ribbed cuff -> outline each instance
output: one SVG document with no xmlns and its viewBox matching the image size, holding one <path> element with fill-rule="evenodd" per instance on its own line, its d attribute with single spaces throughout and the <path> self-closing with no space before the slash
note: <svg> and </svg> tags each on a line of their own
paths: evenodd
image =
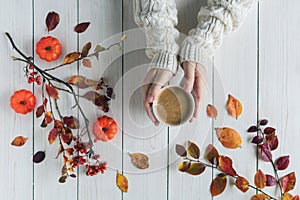
<svg viewBox="0 0 300 200">
<path fill-rule="evenodd" d="M 172 72 L 174 76 L 176 74 L 178 65 L 177 58 L 178 57 L 174 54 L 163 51 L 161 51 L 155 55 L 152 60 L 151 65 L 151 69 L 155 68 L 168 70 Z"/>
</svg>

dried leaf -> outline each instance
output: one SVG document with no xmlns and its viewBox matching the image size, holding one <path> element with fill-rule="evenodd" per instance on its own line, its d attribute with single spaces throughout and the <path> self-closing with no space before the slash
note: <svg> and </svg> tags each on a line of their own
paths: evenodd
<svg viewBox="0 0 300 200">
<path fill-rule="evenodd" d="M 121 175 L 118 171 L 117 173 L 116 180 L 116 184 L 122 192 L 128 192 L 128 181 L 126 177 L 122 174 Z"/>
<path fill-rule="evenodd" d="M 86 78 L 83 76 L 77 75 L 73 75 L 75 76 L 70 77 L 68 81 L 68 83 L 72 85 L 76 85 L 77 87 L 81 89 L 85 89 L 85 88 L 89 87 L 85 82 Z"/>
<path fill-rule="evenodd" d="M 53 117 L 51 112 L 50 111 L 46 111 L 48 112 L 45 112 L 45 116 L 42 122 L 41 127 L 45 128 L 49 124 L 53 121 Z"/>
<path fill-rule="evenodd" d="M 63 122 L 65 125 L 71 129 L 78 129 L 79 127 L 79 123 L 78 119 L 72 116 L 65 116 L 67 117 L 63 117 Z"/>
<path fill-rule="evenodd" d="M 41 117 L 44 112 L 45 112 L 45 108 L 44 105 L 39 106 L 36 110 L 36 118 L 37 118 Z"/>
<path fill-rule="evenodd" d="M 234 170 L 232 166 L 232 162 L 231 158 L 228 158 L 230 157 L 220 155 L 219 158 L 219 168 L 225 173 L 232 176 L 236 176 L 238 175 L 235 170 Z"/>
<path fill-rule="evenodd" d="M 83 33 L 81 32 L 87 31 L 85 30 L 89 27 L 90 23 L 91 22 L 85 22 L 78 24 L 74 27 L 74 31 L 78 33 Z"/>
<path fill-rule="evenodd" d="M 105 50 L 106 50 L 106 48 L 98 44 L 97 44 L 96 48 L 95 46 L 94 52 L 101 52 Z"/>
<path fill-rule="evenodd" d="M 51 144 L 56 141 L 57 135 L 58 137 L 58 132 L 56 128 L 54 128 L 49 132 L 48 139 L 49 143 Z"/>
<path fill-rule="evenodd" d="M 277 159 L 276 158 L 275 165 L 277 170 L 285 170 L 289 165 L 290 161 L 289 156 L 283 156 L 281 157 Z"/>
<path fill-rule="evenodd" d="M 292 200 L 300 200 L 300 199 L 299 195 L 295 195 Z"/>
<path fill-rule="evenodd" d="M 273 151 L 277 149 L 279 144 L 279 141 L 277 136 L 273 136 L 272 139 L 268 139 L 270 137 L 265 137 L 267 138 L 267 144 L 270 150 Z M 269 134 L 268 136 L 270 136 Z"/>
<path fill-rule="evenodd" d="M 62 175 L 59 179 L 59 183 L 65 183 L 67 178 L 67 176 L 65 174 L 63 177 Z"/>
<path fill-rule="evenodd" d="M 104 112 L 108 112 L 109 110 L 108 100 L 109 102 L 110 100 L 110 99 L 104 95 L 100 95 L 100 94 L 94 91 L 90 91 L 86 93 L 85 93 L 82 97 L 94 103 L 95 105 L 100 107 Z"/>
<path fill-rule="evenodd" d="M 132 153 L 134 154 L 130 154 L 131 160 L 131 161 L 137 168 L 141 169 L 145 169 L 149 167 L 149 159 L 147 155 L 140 153 Z"/>
<path fill-rule="evenodd" d="M 260 135 L 256 135 L 258 136 L 254 136 L 251 142 L 252 143 L 257 144 L 261 144 L 263 141 L 263 137 Z"/>
<path fill-rule="evenodd" d="M 177 144 L 176 145 L 175 149 L 177 154 L 182 157 L 186 157 L 187 156 L 187 152 L 184 146 Z"/>
<path fill-rule="evenodd" d="M 239 133 L 233 129 L 231 128 L 226 127 L 222 128 L 215 128 L 217 136 L 222 145 L 227 148 L 234 149 L 240 147 L 242 143 L 242 139 Z"/>
<path fill-rule="evenodd" d="M 293 195 L 290 194 L 286 192 L 286 193 L 283 194 L 282 199 L 283 200 L 293 200 Z"/>
<path fill-rule="evenodd" d="M 253 196 L 252 195 L 251 200 L 270 200 L 270 199 L 267 195 L 263 194 L 257 194 Z"/>
<path fill-rule="evenodd" d="M 230 115 L 236 118 L 236 119 L 241 115 L 242 111 L 242 105 L 240 101 L 231 95 L 230 94 L 228 95 L 227 106 L 226 104 L 227 110 L 229 114 Z"/>
<path fill-rule="evenodd" d="M 257 132 L 258 130 L 257 126 L 252 126 L 248 128 L 247 132 Z"/>
<path fill-rule="evenodd" d="M 206 166 L 203 163 L 197 162 L 193 163 L 192 163 L 186 172 L 189 174 L 194 175 L 198 175 L 202 174 L 205 170 Z"/>
<path fill-rule="evenodd" d="M 92 63 L 90 59 L 83 59 L 82 62 L 83 66 L 88 67 L 86 68 L 91 68 L 92 67 Z"/>
<path fill-rule="evenodd" d="M 54 86 L 46 85 L 46 91 L 49 96 L 55 99 L 59 99 L 58 95 L 58 91 Z"/>
<path fill-rule="evenodd" d="M 222 174 L 218 174 L 218 175 L 212 182 L 210 186 L 210 190 L 212 197 L 216 196 L 220 194 L 225 190 L 227 182 L 227 178 L 226 175 L 221 173 Z"/>
<path fill-rule="evenodd" d="M 60 154 L 64 152 L 64 148 L 62 144 L 60 144 L 60 146 L 58 150 L 57 155 L 55 158 L 56 160 L 58 158 Z"/>
<path fill-rule="evenodd" d="M 245 193 L 246 192 L 247 192 L 249 188 L 249 184 L 248 180 L 243 177 L 239 176 L 238 176 L 235 182 L 236 187 L 241 191 Z"/>
<path fill-rule="evenodd" d="M 206 151 L 205 157 L 211 164 L 218 165 L 219 154 L 217 150 L 213 145 L 209 144 L 206 150 Z"/>
<path fill-rule="evenodd" d="M 73 137 L 73 135 L 71 129 L 70 129 L 66 127 L 67 128 L 63 128 L 61 134 L 61 138 L 63 142 L 69 145 L 71 144 Z"/>
<path fill-rule="evenodd" d="M 296 181 L 296 177 L 294 172 L 293 172 L 289 174 L 284 176 L 284 177 L 281 178 L 281 183 L 283 191 L 283 192 L 287 192 L 294 189 L 294 188 Z"/>
<path fill-rule="evenodd" d="M 33 161 L 34 163 L 38 163 L 42 162 L 45 158 L 45 152 L 43 151 L 39 151 L 35 153 L 33 157 Z"/>
<path fill-rule="evenodd" d="M 192 158 L 199 159 L 200 155 L 200 150 L 198 146 L 194 143 L 190 141 L 189 140 L 187 145 L 188 145 L 187 151 L 188 153 Z"/>
<path fill-rule="evenodd" d="M 259 152 L 261 156 L 262 160 L 264 160 L 266 162 L 270 162 L 272 159 L 272 154 L 268 147 L 264 144 L 265 145 L 259 145 Z"/>
<path fill-rule="evenodd" d="M 271 175 L 267 174 L 266 175 L 266 186 L 268 186 L 268 187 L 277 185 L 277 181 L 276 178 Z"/>
<path fill-rule="evenodd" d="M 256 187 L 262 189 L 266 186 L 266 175 L 260 170 L 258 170 L 255 175 L 254 178 L 254 182 Z"/>
<path fill-rule="evenodd" d="M 262 126 L 264 126 L 268 124 L 268 120 L 267 119 L 264 119 L 260 120 L 259 124 Z"/>
<path fill-rule="evenodd" d="M 81 54 L 78 52 L 73 52 L 68 54 L 67 54 L 64 59 L 63 64 L 69 64 L 75 61 L 79 58 Z"/>
<path fill-rule="evenodd" d="M 208 104 L 206 111 L 207 111 L 207 115 L 212 118 L 216 119 L 217 118 L 217 114 L 218 112 L 215 106 L 214 106 L 210 104 Z"/>
<path fill-rule="evenodd" d="M 59 14 L 55 13 L 57 12 L 51 11 L 53 12 L 49 12 L 47 15 L 46 20 L 45 22 L 48 29 L 48 32 L 54 30 L 57 26 L 59 24 L 60 20 Z"/>
<path fill-rule="evenodd" d="M 178 166 L 178 170 L 182 172 L 187 172 L 187 171 L 190 167 L 191 166 L 191 162 L 187 161 L 183 161 L 185 162 L 181 162 Z"/>
<path fill-rule="evenodd" d="M 81 53 L 81 57 L 86 57 L 89 53 L 89 51 L 91 47 L 91 42 L 89 42 L 85 44 L 82 49 Z"/>
<path fill-rule="evenodd" d="M 11 145 L 19 147 L 23 146 L 27 141 L 29 139 L 22 136 L 18 136 L 16 137 L 15 137 L 13 141 L 12 140 Z"/>
<path fill-rule="evenodd" d="M 265 133 L 263 134 L 270 134 L 274 133 L 276 129 L 272 127 L 266 127 L 263 132 Z"/>
</svg>

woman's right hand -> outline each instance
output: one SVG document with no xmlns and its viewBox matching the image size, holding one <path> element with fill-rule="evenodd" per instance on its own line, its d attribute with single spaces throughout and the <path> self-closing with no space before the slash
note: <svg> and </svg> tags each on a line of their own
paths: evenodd
<svg viewBox="0 0 300 200">
<path fill-rule="evenodd" d="M 150 119 L 156 126 L 159 125 L 159 121 L 156 119 L 152 111 L 151 107 L 153 102 L 156 98 L 162 87 L 163 86 L 169 81 L 170 81 L 173 76 L 173 74 L 170 70 L 154 68 L 150 70 L 149 71 L 144 79 L 143 84 L 143 93 L 144 107 Z"/>
</svg>

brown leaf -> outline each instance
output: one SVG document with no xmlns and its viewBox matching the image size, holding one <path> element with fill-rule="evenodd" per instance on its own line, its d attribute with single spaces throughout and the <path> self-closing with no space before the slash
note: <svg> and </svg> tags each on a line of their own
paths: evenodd
<svg viewBox="0 0 300 200">
<path fill-rule="evenodd" d="M 198 175 L 202 174 L 205 170 L 206 166 L 203 163 L 197 162 L 193 163 L 192 163 L 186 172 L 189 174 L 194 175 Z"/>
<path fill-rule="evenodd" d="M 70 145 L 72 141 L 73 137 L 73 135 L 71 129 L 67 128 L 63 128 L 65 129 L 62 129 L 61 136 L 62 141 L 67 144 Z"/>
<path fill-rule="evenodd" d="M 47 127 L 47 125 L 51 123 L 53 121 L 53 117 L 51 112 L 50 111 L 46 111 L 48 112 L 45 112 L 45 116 L 42 122 L 41 127 Z"/>
<path fill-rule="evenodd" d="M 212 118 L 216 119 L 217 118 L 217 114 L 218 112 L 215 106 L 214 106 L 210 104 L 208 104 L 207 107 L 206 112 L 207 110 L 207 115 Z"/>
<path fill-rule="evenodd" d="M 68 54 L 67 54 L 64 59 L 63 64 L 69 64 L 75 61 L 79 58 L 81 54 L 78 52 L 73 52 Z"/>
<path fill-rule="evenodd" d="M 267 195 L 263 194 L 257 194 L 253 196 L 252 195 L 251 200 L 270 200 L 270 199 Z"/>
<path fill-rule="evenodd" d="M 187 155 L 187 153 L 185 147 L 181 145 L 177 144 L 176 145 L 175 149 L 177 154 L 182 157 L 186 157 Z"/>
<path fill-rule="evenodd" d="M 73 75 L 75 76 L 71 76 L 68 81 L 69 84 L 74 85 L 81 89 L 86 89 L 84 88 L 90 87 L 85 83 L 86 77 L 78 75 Z"/>
<path fill-rule="evenodd" d="M 131 160 L 131 161 L 137 168 L 141 169 L 145 169 L 149 167 L 149 160 L 147 155 L 140 153 L 132 153 L 134 154 L 130 154 Z"/>
<path fill-rule="evenodd" d="M 49 96 L 55 99 L 59 99 L 58 95 L 58 91 L 54 86 L 46 85 L 46 91 Z"/>
<path fill-rule="evenodd" d="M 98 93 L 94 91 L 89 91 L 82 96 L 82 97 L 94 103 L 95 105 L 100 107 L 104 112 L 108 112 L 109 111 L 109 107 L 108 103 L 110 100 L 111 99 L 105 96 L 106 95 L 101 95 Z"/>
<path fill-rule="evenodd" d="M 81 32 L 87 31 L 85 30 L 89 27 L 90 23 L 91 22 L 85 22 L 78 24 L 74 27 L 74 31 L 78 33 L 83 33 Z"/>
<path fill-rule="evenodd" d="M 91 47 L 91 42 L 89 42 L 85 44 L 82 49 L 81 53 L 81 57 L 86 57 L 89 53 L 89 51 Z"/>
<path fill-rule="evenodd" d="M 24 145 L 28 139 L 29 138 L 25 138 L 22 136 L 18 136 L 14 138 L 14 139 L 11 143 L 11 145 L 19 147 Z"/>
<path fill-rule="evenodd" d="M 53 12 L 49 12 L 47 15 L 46 20 L 45 22 L 48 29 L 48 32 L 54 30 L 57 26 L 59 24 L 60 20 L 59 14 L 55 13 L 57 12 L 51 11 Z"/>
<path fill-rule="evenodd" d="M 83 66 L 88 67 L 86 68 L 91 68 L 92 67 L 92 63 L 90 59 L 83 59 L 82 62 Z"/>
<path fill-rule="evenodd" d="M 56 141 L 57 135 L 58 137 L 58 132 L 56 128 L 54 128 L 49 132 L 48 139 L 49 143 L 51 144 Z"/>
<path fill-rule="evenodd" d="M 236 118 L 236 119 L 241 115 L 242 111 L 242 105 L 240 101 L 231 95 L 229 93 L 226 107 L 229 114 L 230 115 Z"/>
<path fill-rule="evenodd" d="M 289 194 L 290 193 L 285 192 L 282 197 L 282 200 L 293 200 L 293 195 Z"/>
<path fill-rule="evenodd" d="M 33 157 L 33 161 L 34 163 L 38 163 L 42 162 L 45 158 L 45 152 L 43 151 L 39 151 L 35 153 Z"/>
<path fill-rule="evenodd" d="M 287 192 L 294 189 L 294 188 L 296 181 L 296 177 L 294 172 L 293 172 L 289 174 L 284 176 L 284 177 L 281 178 L 281 183 L 283 191 L 283 192 Z"/>
<path fill-rule="evenodd" d="M 63 117 L 63 121 L 65 125 L 71 129 L 78 129 L 79 127 L 79 123 L 78 119 L 72 116 L 65 116 L 67 117 Z"/>
<path fill-rule="evenodd" d="M 218 174 L 216 178 L 212 181 L 210 186 L 210 190 L 212 197 L 216 196 L 220 194 L 225 190 L 227 182 L 227 178 L 225 174 L 221 173 L 222 174 Z"/>
<path fill-rule="evenodd" d="M 266 185 L 266 175 L 260 170 L 258 170 L 255 175 L 254 180 L 255 186 L 258 188 L 263 189 Z"/>
<path fill-rule="evenodd" d="M 226 127 L 222 128 L 215 128 L 217 136 L 222 145 L 227 148 L 234 149 L 240 147 L 242 143 L 242 139 L 239 133 L 233 129 L 231 128 Z"/>
<path fill-rule="evenodd" d="M 57 155 L 55 158 L 56 160 L 58 158 L 60 154 L 64 152 L 64 148 L 62 144 L 60 144 L 60 146 L 58 150 Z"/>
<path fill-rule="evenodd" d="M 189 161 L 183 161 L 185 162 L 181 162 L 178 166 L 178 170 L 182 172 L 185 172 L 190 168 L 191 164 Z"/>
<path fill-rule="evenodd" d="M 67 176 L 65 174 L 63 177 L 62 175 L 59 179 L 59 183 L 65 183 L 67 179 Z"/>
<path fill-rule="evenodd" d="M 116 180 L 116 184 L 122 192 L 128 192 L 128 181 L 126 177 L 122 174 L 121 175 L 118 171 L 117 173 Z"/>
<path fill-rule="evenodd" d="M 249 184 L 248 180 L 243 177 L 239 176 L 238 176 L 235 182 L 236 187 L 240 190 L 245 193 L 246 192 L 247 192 L 249 188 Z"/>
<path fill-rule="evenodd" d="M 41 115 L 45 112 L 44 105 L 39 106 L 36 110 L 36 118 L 39 118 L 41 116 L 43 116 Z"/>
<path fill-rule="evenodd" d="M 189 140 L 187 145 L 188 145 L 187 151 L 188 153 L 192 158 L 199 159 L 200 155 L 200 150 L 198 146 L 194 143 L 190 141 Z"/>
<path fill-rule="evenodd" d="M 205 157 L 211 164 L 218 165 L 219 154 L 216 148 L 211 144 L 209 146 L 208 144 L 208 148 L 207 146 Z"/>
<path fill-rule="evenodd" d="M 235 170 L 234 170 L 232 166 L 232 162 L 231 158 L 228 158 L 230 157 L 220 155 L 219 158 L 219 168 L 225 173 L 232 176 L 237 176 L 237 174 Z"/>
</svg>

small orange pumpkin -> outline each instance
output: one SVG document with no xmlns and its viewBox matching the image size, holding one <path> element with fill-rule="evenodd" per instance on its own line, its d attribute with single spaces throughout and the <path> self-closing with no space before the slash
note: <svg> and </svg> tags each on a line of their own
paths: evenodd
<svg viewBox="0 0 300 200">
<path fill-rule="evenodd" d="M 43 37 L 37 42 L 36 47 L 36 52 L 39 56 L 42 59 L 48 61 L 46 62 L 50 62 L 57 59 L 60 55 L 62 51 L 62 46 L 58 39 L 55 38 L 51 36 L 46 36 L 48 37 Z"/>
<path fill-rule="evenodd" d="M 24 89 L 21 89 L 21 90 L 14 92 L 14 93 L 10 98 L 10 105 L 13 110 L 17 113 L 24 114 L 26 114 L 34 110 L 34 108 L 36 104 L 36 99 L 32 92 Z"/>
<path fill-rule="evenodd" d="M 106 142 L 114 138 L 115 134 L 117 134 L 118 130 L 117 124 L 114 120 L 113 118 L 107 116 L 103 116 L 99 118 L 94 122 L 93 127 L 93 134 L 95 135 L 96 139 L 96 140 L 100 140 Z"/>
</svg>

